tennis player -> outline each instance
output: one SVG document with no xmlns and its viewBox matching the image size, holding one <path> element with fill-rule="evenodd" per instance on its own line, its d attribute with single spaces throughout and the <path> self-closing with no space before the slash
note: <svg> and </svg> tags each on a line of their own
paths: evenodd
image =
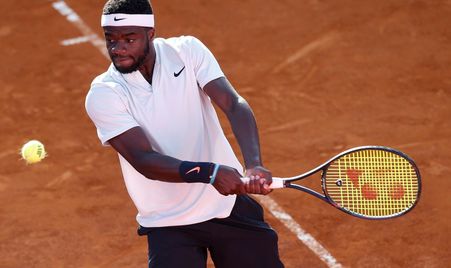
<svg viewBox="0 0 451 268">
<path fill-rule="evenodd" d="M 225 77 L 215 58 L 203 43 L 194 37 L 184 36 L 166 39 L 155 37 L 154 15 L 151 5 L 147 0 L 110 0 L 105 4 L 101 21 L 105 36 L 106 44 L 112 63 L 108 70 L 94 79 L 86 99 L 86 110 L 96 127 L 98 136 L 104 146 L 111 145 L 117 152 L 127 190 L 137 209 L 138 234 L 147 235 L 149 250 L 149 267 L 206 267 L 207 250 L 217 268 L 283 267 L 278 255 L 277 234 L 264 220 L 262 207 L 246 194 L 270 194 L 271 173 L 262 166 L 258 134 L 255 118 L 249 105 L 235 90 Z M 227 115 L 242 152 L 245 166 L 245 175 L 251 179 L 248 183 L 242 184 L 243 169 L 224 134 L 211 100 Z"/>
</svg>

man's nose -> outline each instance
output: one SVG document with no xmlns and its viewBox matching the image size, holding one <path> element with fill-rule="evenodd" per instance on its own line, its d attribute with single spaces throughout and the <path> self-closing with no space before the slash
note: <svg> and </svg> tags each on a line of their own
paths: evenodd
<svg viewBox="0 0 451 268">
<path fill-rule="evenodd" d="M 112 53 L 118 55 L 122 55 L 126 53 L 127 49 L 125 42 L 124 42 L 118 41 L 120 42 L 116 42 L 113 46 L 112 44 L 111 51 Z"/>
</svg>

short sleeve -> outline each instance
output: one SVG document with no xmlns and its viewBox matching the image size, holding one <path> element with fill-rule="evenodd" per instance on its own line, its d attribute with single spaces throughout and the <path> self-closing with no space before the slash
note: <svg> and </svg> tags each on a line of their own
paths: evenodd
<svg viewBox="0 0 451 268">
<path fill-rule="evenodd" d="M 211 52 L 201 41 L 194 37 L 187 37 L 189 41 L 190 47 L 190 55 L 197 81 L 202 89 L 208 82 L 209 82 L 220 77 L 223 77 L 224 75 L 217 61 L 214 56 Z"/>
<path fill-rule="evenodd" d="M 123 133 L 128 130 L 139 125 L 127 109 L 126 103 L 122 100 L 120 95 L 112 89 L 108 87 L 93 87 L 86 96 L 85 107 L 88 115 L 95 125 L 97 129 L 97 134 L 102 144 L 105 146 L 109 145 L 108 140 Z"/>
</svg>

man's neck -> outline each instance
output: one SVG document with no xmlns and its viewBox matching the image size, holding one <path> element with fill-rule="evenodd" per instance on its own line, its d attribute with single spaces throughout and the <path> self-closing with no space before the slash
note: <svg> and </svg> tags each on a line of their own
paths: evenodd
<svg viewBox="0 0 451 268">
<path fill-rule="evenodd" d="M 145 64 L 144 64 L 138 69 L 143 76 L 149 83 L 150 84 L 152 84 L 152 80 L 154 68 L 156 60 L 156 53 L 154 47 L 152 46 L 146 60 L 145 59 Z"/>
<path fill-rule="evenodd" d="M 152 79 L 154 67 L 155 59 L 150 67 L 148 67 L 142 66 L 139 70 L 140 72 L 143 76 L 149 83 L 150 84 L 152 84 Z"/>
</svg>

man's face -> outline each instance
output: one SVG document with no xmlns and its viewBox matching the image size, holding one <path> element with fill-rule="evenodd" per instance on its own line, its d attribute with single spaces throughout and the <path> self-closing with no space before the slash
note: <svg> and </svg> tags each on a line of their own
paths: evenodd
<svg viewBox="0 0 451 268">
<path fill-rule="evenodd" d="M 107 49 L 112 62 L 118 71 L 122 73 L 130 73 L 135 71 L 144 64 L 144 62 L 150 51 L 150 39 L 148 33 L 150 28 L 131 26 L 108 26 L 104 27 L 104 31 Z"/>
</svg>

